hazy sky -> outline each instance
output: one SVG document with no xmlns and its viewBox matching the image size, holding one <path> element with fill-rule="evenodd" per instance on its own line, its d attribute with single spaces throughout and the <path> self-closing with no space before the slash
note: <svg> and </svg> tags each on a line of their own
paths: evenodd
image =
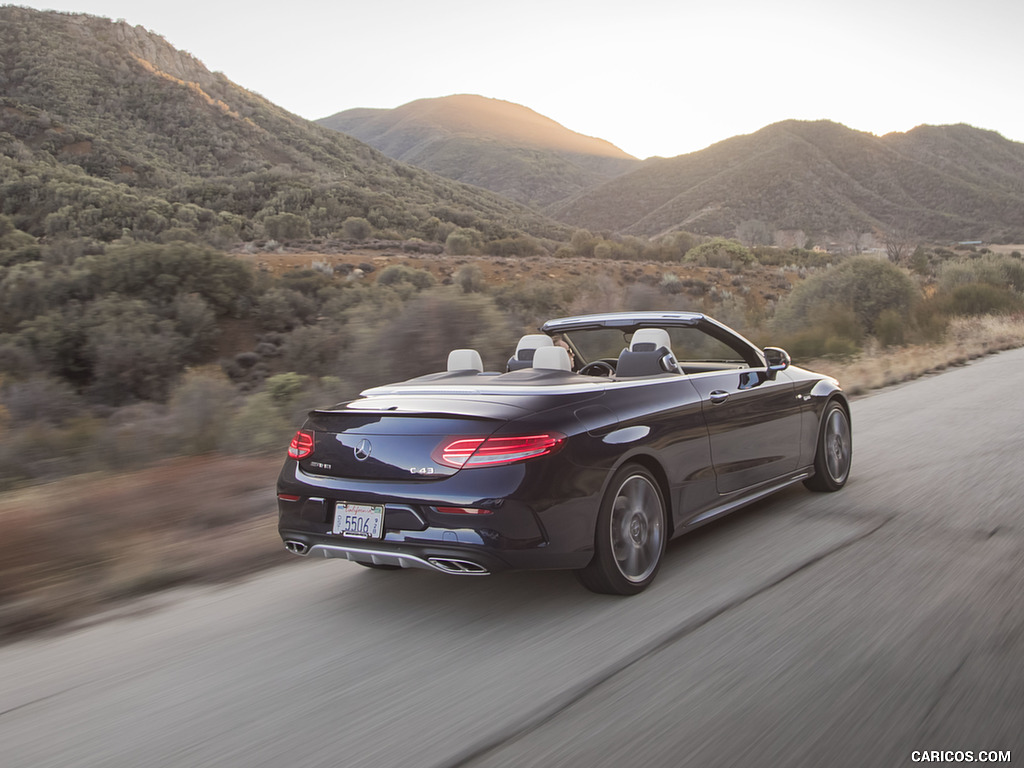
<svg viewBox="0 0 1024 768">
<path fill-rule="evenodd" d="M 17 4 L 120 18 L 153 31 L 241 85 L 306 118 L 317 119 L 352 107 L 394 107 L 419 98 L 470 92 L 523 104 L 577 132 L 602 138 L 639 157 L 679 155 L 784 119 L 830 119 L 855 129 L 882 134 L 923 124 L 967 123 L 1024 142 L 1020 78 L 1024 71 L 1024 4 L 1013 0 L 725 0 L 493 0 L 289 0 L 275 3 L 222 0 L 41 0 Z"/>
</svg>

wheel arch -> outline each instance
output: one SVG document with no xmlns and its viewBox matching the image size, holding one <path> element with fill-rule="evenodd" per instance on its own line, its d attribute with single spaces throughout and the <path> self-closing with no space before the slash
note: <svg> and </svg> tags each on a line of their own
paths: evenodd
<svg viewBox="0 0 1024 768">
<path fill-rule="evenodd" d="M 636 452 L 627 455 L 610 468 L 602 489 L 602 499 L 608 489 L 608 485 L 614 475 L 624 466 L 631 463 L 640 465 L 651 473 L 657 483 L 664 504 L 667 528 L 667 538 L 671 539 L 674 535 L 674 522 L 673 505 L 667 473 L 661 463 L 654 455 L 644 452 Z"/>
</svg>

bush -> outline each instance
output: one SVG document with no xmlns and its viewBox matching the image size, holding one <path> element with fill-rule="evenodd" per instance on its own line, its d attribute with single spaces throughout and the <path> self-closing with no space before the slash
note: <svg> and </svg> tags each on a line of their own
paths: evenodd
<svg viewBox="0 0 1024 768">
<path fill-rule="evenodd" d="M 435 284 L 435 279 L 428 271 L 411 268 L 396 264 L 383 268 L 377 278 L 378 285 L 393 286 L 402 283 L 408 283 L 420 291 Z"/>
<path fill-rule="evenodd" d="M 151 313 L 146 303 L 113 295 L 93 303 L 84 321 L 87 328 L 85 354 L 91 365 L 92 380 L 89 388 L 91 393 L 103 402 L 116 405 L 136 399 L 162 402 L 166 397 L 171 385 L 181 369 L 187 342 L 174 330 L 172 321 L 162 319 Z"/>
<path fill-rule="evenodd" d="M 905 331 L 906 325 L 903 317 L 893 310 L 885 309 L 879 315 L 875 327 L 875 335 L 880 344 L 884 347 L 903 345 L 906 341 Z"/>
<path fill-rule="evenodd" d="M 889 310 L 904 323 L 909 320 L 912 307 L 918 295 L 917 287 L 902 270 L 887 261 L 868 257 L 859 257 L 810 277 L 796 287 L 780 304 L 777 310 L 774 325 L 779 332 L 796 334 L 804 331 L 818 319 L 841 307 L 850 311 L 862 332 L 871 335 L 875 333 L 878 319 L 882 312 Z"/>
<path fill-rule="evenodd" d="M 262 329 L 270 331 L 285 332 L 309 322 L 317 314 L 317 307 L 314 301 L 298 291 L 287 288 L 272 288 L 258 300 L 255 310 L 256 317 Z"/>
<path fill-rule="evenodd" d="M 684 257 L 685 262 L 698 265 L 726 269 L 740 268 L 755 261 L 754 257 L 750 250 L 738 242 L 722 238 L 715 238 L 689 250 Z"/>
<path fill-rule="evenodd" d="M 484 290 L 485 285 L 481 269 L 475 265 L 470 264 L 461 266 L 453 275 L 453 283 L 464 293 L 478 293 Z"/>
<path fill-rule="evenodd" d="M 460 294 L 451 289 L 437 288 L 421 293 L 404 304 L 396 315 L 384 321 L 372 332 L 356 337 L 345 356 L 346 369 L 340 373 L 360 384 L 378 384 L 444 370 L 448 353 L 455 348 L 478 348 L 488 370 L 502 370 L 511 352 L 508 346 L 512 333 L 506 320 L 487 297 L 477 294 Z"/>
<path fill-rule="evenodd" d="M 370 223 L 367 219 L 360 217 L 348 217 L 342 224 L 342 231 L 345 237 L 351 240 L 360 241 L 366 240 L 372 233 L 372 227 Z"/>
<path fill-rule="evenodd" d="M 274 240 L 287 240 L 308 239 L 310 235 L 310 223 L 306 217 L 290 213 L 282 213 L 268 216 L 263 220 L 264 230 L 267 237 Z"/>
<path fill-rule="evenodd" d="M 290 434 L 294 431 L 295 424 L 286 417 L 268 392 L 260 392 L 247 397 L 243 405 L 231 420 L 228 429 L 228 449 L 237 452 L 260 452 L 277 450 L 283 450 L 287 445 Z"/>
<path fill-rule="evenodd" d="M 348 340 L 343 329 L 328 323 L 327 325 L 314 325 L 297 328 L 286 336 L 281 353 L 281 362 L 288 370 L 315 376 L 322 376 L 337 373 L 341 366 L 340 358 Z"/>
<path fill-rule="evenodd" d="M 1004 314 L 1021 310 L 1024 306 L 1019 296 L 1006 288 L 984 283 L 970 283 L 963 285 L 959 285 L 940 297 L 941 304 L 947 315 L 968 316 L 990 314 Z"/>
<path fill-rule="evenodd" d="M 447 252 L 451 255 L 469 255 L 476 249 L 479 238 L 479 233 L 475 230 L 464 228 L 460 228 L 452 232 L 447 237 L 445 241 L 445 247 Z"/>
<path fill-rule="evenodd" d="M 224 433 L 233 416 L 238 393 L 224 377 L 202 372 L 190 372 L 174 390 L 169 400 L 169 412 L 176 429 L 177 443 L 185 454 L 202 454 L 217 450 L 224 443 Z"/>
</svg>

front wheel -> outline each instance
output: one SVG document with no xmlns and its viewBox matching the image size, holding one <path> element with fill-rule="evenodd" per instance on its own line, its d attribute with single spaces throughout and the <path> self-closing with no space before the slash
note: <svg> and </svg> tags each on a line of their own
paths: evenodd
<svg viewBox="0 0 1024 768">
<path fill-rule="evenodd" d="M 601 503 L 595 535 L 595 552 L 590 564 L 576 573 L 582 585 L 595 592 L 608 594 L 633 595 L 645 589 L 655 578 L 665 550 L 667 532 L 666 509 L 660 488 L 651 473 L 643 467 L 635 464 L 628 464 L 616 472 Z"/>
<path fill-rule="evenodd" d="M 846 483 L 849 476 L 852 459 L 852 439 L 849 419 L 844 408 L 837 401 L 832 401 L 826 407 L 820 428 L 814 464 L 814 475 L 803 482 L 810 490 L 822 492 L 834 492 L 840 490 Z"/>
</svg>

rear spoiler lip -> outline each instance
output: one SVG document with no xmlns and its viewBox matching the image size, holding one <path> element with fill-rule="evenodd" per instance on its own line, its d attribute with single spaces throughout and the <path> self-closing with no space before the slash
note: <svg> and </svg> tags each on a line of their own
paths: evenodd
<svg viewBox="0 0 1024 768">
<path fill-rule="evenodd" d="M 496 421 L 495 417 L 476 414 L 471 414 L 455 412 L 428 411 L 389 409 L 365 409 L 346 408 L 342 409 L 315 409 L 308 412 L 308 417 L 323 416 L 339 416 L 343 415 L 360 416 L 390 416 L 447 419 L 457 418 L 484 421 Z"/>
</svg>

